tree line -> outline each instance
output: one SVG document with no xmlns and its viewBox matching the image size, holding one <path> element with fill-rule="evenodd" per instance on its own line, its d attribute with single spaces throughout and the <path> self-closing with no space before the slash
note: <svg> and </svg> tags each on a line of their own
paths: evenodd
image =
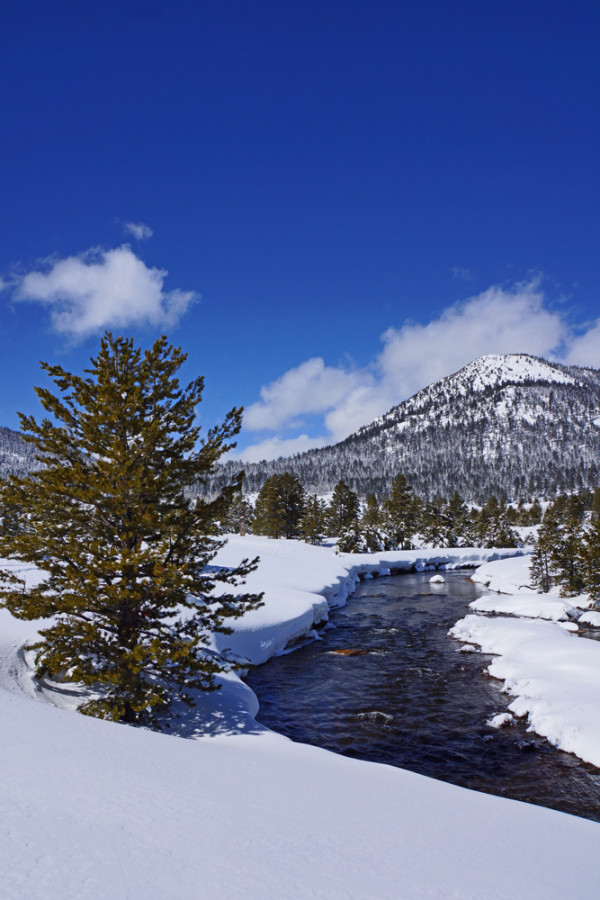
<svg viewBox="0 0 600 900">
<path fill-rule="evenodd" d="M 249 532 L 274 538 L 297 538 L 316 545 L 326 537 L 337 537 L 338 550 L 342 552 L 372 552 L 394 549 L 411 549 L 416 545 L 447 547 L 453 546 L 516 547 L 521 542 L 514 526 L 539 524 L 543 512 L 537 500 L 528 508 L 522 503 L 516 508 L 507 504 L 504 498 L 490 497 L 481 508 L 468 506 L 456 490 L 448 502 L 442 498 L 427 500 L 415 495 L 404 474 L 397 475 L 391 483 L 387 496 L 379 498 L 371 492 L 362 505 L 357 494 L 344 480 L 338 481 L 328 502 L 316 495 L 307 492 L 296 475 L 290 471 L 268 477 L 262 487 L 254 505 L 241 492 L 234 501 L 222 525 L 225 531 Z"/>
<path fill-rule="evenodd" d="M 364 502 L 369 492 L 384 498 L 397 474 L 402 473 L 418 495 L 432 501 L 439 496 L 450 498 L 456 489 L 467 503 L 480 505 L 493 496 L 531 503 L 536 497 L 551 500 L 560 494 L 593 491 L 600 481 L 598 412 L 600 408 L 600 373 L 570 367 L 563 370 L 577 380 L 575 384 L 544 383 L 516 384 L 505 383 L 477 390 L 454 377 L 435 383 L 338 444 L 307 451 L 292 457 L 244 464 L 230 458 L 217 469 L 211 486 L 217 491 L 244 467 L 244 492 L 255 495 L 270 475 L 293 472 L 307 490 L 320 496 L 330 493 L 341 478 Z"/>
</svg>

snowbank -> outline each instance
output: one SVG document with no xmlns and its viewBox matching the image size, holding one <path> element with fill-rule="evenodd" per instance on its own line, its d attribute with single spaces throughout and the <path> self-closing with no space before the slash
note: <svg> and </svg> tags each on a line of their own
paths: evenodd
<svg viewBox="0 0 600 900">
<path fill-rule="evenodd" d="M 469 615 L 455 625 L 450 633 L 459 640 L 478 646 L 482 651 L 496 656 L 488 669 L 490 675 L 504 681 L 504 688 L 513 698 L 508 708 L 517 716 L 527 716 L 529 729 L 545 737 L 554 745 L 600 767 L 600 642 L 578 637 L 571 632 L 579 630 L 573 619 L 582 624 L 596 625 L 594 612 L 580 613 L 590 603 L 586 596 L 565 599 L 553 593 L 537 594 L 528 582 L 528 559 L 514 559 L 486 563 L 472 576 L 473 580 L 505 593 L 483 596 L 469 605 L 478 612 L 496 613 L 492 616 Z"/>
<path fill-rule="evenodd" d="M 503 560 L 501 566 L 495 561 L 488 562 L 479 567 L 471 577 L 474 582 L 479 583 L 494 591 L 503 593 L 512 594 L 522 591 L 530 591 L 535 594 L 535 589 L 531 586 L 529 572 L 531 562 L 530 555 L 531 551 L 527 551 L 523 554 L 508 561 Z"/>
<path fill-rule="evenodd" d="M 452 628 L 451 634 L 458 639 L 479 645 L 483 652 L 499 655 L 488 668 L 489 674 L 504 681 L 505 690 L 515 698 L 508 707 L 516 716 L 528 716 L 529 729 L 547 738 L 554 745 L 600 767 L 600 643 L 578 638 L 554 623 L 523 619 L 491 618 L 469 615 Z"/>
<path fill-rule="evenodd" d="M 183 897 L 237 900 L 342 900 L 412 900 L 429 897 L 438 900 L 562 900 L 576 891 L 578 900 L 595 900 L 600 873 L 597 824 L 564 814 L 470 791 L 387 766 L 355 761 L 287 740 L 255 724 L 255 695 L 235 677 L 223 679 L 224 690 L 204 697 L 198 711 L 166 735 L 79 716 L 54 707 L 39 693 L 29 700 L 16 673 L 27 671 L 18 649 L 31 634 L 32 624 L 16 622 L 4 612 L 0 618 L 1 658 L 0 716 L 4 727 L 0 748 L 1 897 L 10 900 L 63 900 L 67 898 L 168 900 Z M 265 607 L 238 623 L 230 641 L 237 651 L 255 660 L 278 651 L 326 613 L 326 603 L 344 603 L 359 570 L 372 572 L 410 565 L 411 554 L 383 554 L 377 557 L 337 557 L 322 548 L 252 538 L 232 541 L 218 559 L 224 566 L 260 551 L 262 563 L 249 586 L 266 591 Z M 464 551 L 448 551 L 446 563 L 453 566 Z"/>
<path fill-rule="evenodd" d="M 555 621 L 567 621 L 578 617 L 582 611 L 575 608 L 567 599 L 547 594 L 540 594 L 520 592 L 511 595 L 485 595 L 470 604 L 472 609 L 482 612 L 511 615 Z"/>
</svg>

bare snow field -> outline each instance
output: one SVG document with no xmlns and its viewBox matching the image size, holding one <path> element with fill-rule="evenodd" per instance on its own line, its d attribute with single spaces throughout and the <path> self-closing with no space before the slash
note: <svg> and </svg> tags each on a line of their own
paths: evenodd
<svg viewBox="0 0 600 900">
<path fill-rule="evenodd" d="M 31 900 L 213 898 L 249 900 L 483 900 L 562 900 L 566 897 L 596 900 L 600 878 L 599 831 L 596 823 L 522 803 L 473 792 L 392 767 L 353 760 L 283 738 L 257 725 L 255 695 L 234 675 L 223 679 L 223 690 L 202 697 L 198 709 L 173 727 L 170 736 L 76 715 L 66 709 L 77 700 L 68 693 L 36 688 L 21 647 L 35 632 L 35 624 L 14 620 L 4 609 L 0 613 L 0 715 L 2 721 L 0 815 L 0 897 Z M 235 623 L 235 634 L 218 640 L 241 656 L 257 662 L 283 651 L 288 641 L 308 635 L 331 606 L 344 603 L 354 587 L 358 571 L 384 572 L 416 563 L 475 564 L 491 557 L 493 550 L 409 551 L 365 556 L 335 555 L 331 548 L 251 537 L 233 537 L 216 562 L 226 566 L 259 552 L 262 562 L 247 584 L 266 591 L 265 606 Z M 552 622 L 524 622 L 523 627 L 560 634 L 564 643 L 585 644 Z M 519 626 L 520 620 L 501 617 L 498 623 Z M 587 695 L 582 697 L 582 720 L 588 717 Z M 497 620 L 468 616 L 486 624 Z M 593 665 L 580 659 L 586 674 Z M 588 744 L 600 741 L 589 731 Z"/>
</svg>

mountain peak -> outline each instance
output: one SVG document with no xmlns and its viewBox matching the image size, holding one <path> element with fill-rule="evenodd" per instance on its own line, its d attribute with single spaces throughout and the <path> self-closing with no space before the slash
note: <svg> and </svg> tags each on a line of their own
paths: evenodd
<svg viewBox="0 0 600 900">
<path fill-rule="evenodd" d="M 245 465 L 247 491 L 257 491 L 269 474 L 292 470 L 308 490 L 323 494 L 331 491 L 340 478 L 364 496 L 370 492 L 384 498 L 394 477 L 402 472 L 418 494 L 425 497 L 450 496 L 457 489 L 467 501 L 480 502 L 492 494 L 504 494 L 511 499 L 555 496 L 557 492 L 595 489 L 600 481 L 600 370 L 566 366 L 524 353 L 508 354 L 489 354 L 479 357 L 455 373 L 434 382 L 334 446 L 308 451 L 293 458 Z"/>
<path fill-rule="evenodd" d="M 383 425 L 390 424 L 407 415 L 418 414 L 433 405 L 438 407 L 441 415 L 460 398 L 475 397 L 485 392 L 497 391 L 507 385 L 524 386 L 552 384 L 570 386 L 581 384 L 581 378 L 576 378 L 573 374 L 584 370 L 571 369 L 529 354 L 515 354 L 488 354 L 477 358 L 456 372 L 432 383 L 359 430 L 356 434 L 367 434 Z"/>
<path fill-rule="evenodd" d="M 476 391 L 506 383 L 522 384 L 535 382 L 540 383 L 575 384 L 576 380 L 571 373 L 559 364 L 549 362 L 538 357 L 523 353 L 519 354 L 487 354 L 476 359 L 448 379 L 460 381 L 467 381 L 470 389 Z"/>
</svg>

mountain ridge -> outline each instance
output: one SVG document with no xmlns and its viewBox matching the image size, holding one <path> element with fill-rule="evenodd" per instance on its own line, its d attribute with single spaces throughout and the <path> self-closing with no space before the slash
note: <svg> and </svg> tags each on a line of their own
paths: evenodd
<svg viewBox="0 0 600 900">
<path fill-rule="evenodd" d="M 455 488 L 468 500 L 482 500 L 497 492 L 513 499 L 555 495 L 562 491 L 594 489 L 598 484 L 600 455 L 600 371 L 589 367 L 567 366 L 524 354 L 487 354 L 427 386 L 335 445 L 309 450 L 291 457 L 255 463 L 224 462 L 222 475 L 245 468 L 245 489 L 256 492 L 269 474 L 293 471 L 308 490 L 326 494 L 342 478 L 363 496 L 370 492 L 384 496 L 396 474 L 403 473 L 416 491 L 424 497 L 451 496 Z"/>
<path fill-rule="evenodd" d="M 530 499 L 536 496 L 549 499 L 564 491 L 594 490 L 600 482 L 600 370 L 551 362 L 535 356 L 524 354 L 490 354 L 477 358 L 456 372 L 428 385 L 338 443 L 270 461 L 247 463 L 235 459 L 222 462 L 208 484 L 197 492 L 216 492 L 241 470 L 245 471 L 244 491 L 257 493 L 268 476 L 291 470 L 309 492 L 327 495 L 341 478 L 363 497 L 370 493 L 385 497 L 395 476 L 402 473 L 422 498 L 450 497 L 456 489 L 467 501 L 483 502 L 493 494 L 504 494 L 509 500 Z M 25 442 L 19 433 L 0 427 L 0 476 L 23 474 L 35 467 L 33 446 Z"/>
</svg>

